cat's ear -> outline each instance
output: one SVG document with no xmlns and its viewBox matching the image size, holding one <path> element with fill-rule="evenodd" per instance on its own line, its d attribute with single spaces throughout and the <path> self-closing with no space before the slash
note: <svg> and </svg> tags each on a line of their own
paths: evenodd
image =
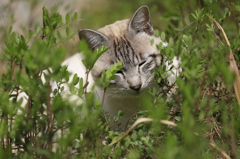
<svg viewBox="0 0 240 159">
<path fill-rule="evenodd" d="M 89 46 L 92 50 L 93 50 L 99 47 L 107 44 L 108 38 L 106 36 L 99 32 L 89 29 L 83 29 L 79 31 L 78 36 L 79 34 L 79 39 L 81 40 L 85 39 Z"/>
<path fill-rule="evenodd" d="M 154 34 L 154 32 L 151 22 L 150 13 L 148 7 L 145 5 L 144 5 L 140 7 L 135 13 L 130 20 L 129 25 L 128 27 L 130 32 L 132 31 L 136 33 L 142 32 L 146 32 L 147 34 L 152 35 Z"/>
</svg>

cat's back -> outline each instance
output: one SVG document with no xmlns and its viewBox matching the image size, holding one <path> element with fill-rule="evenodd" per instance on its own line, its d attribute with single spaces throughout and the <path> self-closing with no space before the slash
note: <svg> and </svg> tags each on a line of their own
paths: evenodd
<svg viewBox="0 0 240 159">
<path fill-rule="evenodd" d="M 91 88 L 94 83 L 94 81 L 93 81 L 91 73 L 88 74 L 88 79 L 85 78 L 87 77 L 86 71 L 87 72 L 86 68 L 82 62 L 83 58 L 83 57 L 81 53 L 77 53 L 64 60 L 64 63 L 63 61 L 62 65 L 66 65 L 68 67 L 68 71 L 74 74 L 75 74 L 79 75 L 77 76 L 84 79 L 83 80 L 85 83 L 86 81 L 87 80 L 88 83 L 89 81 L 89 89 Z"/>
<path fill-rule="evenodd" d="M 72 73 L 76 73 L 78 76 L 79 77 L 83 77 L 87 75 L 85 75 L 86 69 L 82 62 L 82 55 L 81 57 L 80 53 L 77 53 L 73 55 L 66 59 L 62 64 L 63 65 L 69 66 L 68 67 L 68 71 Z"/>
</svg>

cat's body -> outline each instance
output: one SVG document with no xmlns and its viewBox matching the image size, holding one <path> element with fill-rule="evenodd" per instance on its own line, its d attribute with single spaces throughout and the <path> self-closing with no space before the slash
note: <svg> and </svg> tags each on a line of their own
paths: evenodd
<svg viewBox="0 0 240 159">
<path fill-rule="evenodd" d="M 106 45 L 108 49 L 96 62 L 88 79 L 91 87 L 94 83 L 94 81 L 101 77 L 102 71 L 110 68 L 110 66 L 120 61 L 122 62 L 123 66 L 116 74 L 116 78 L 112 80 L 110 85 L 107 89 L 106 94 L 104 94 L 100 86 L 95 89 L 96 97 L 102 100 L 104 96 L 103 110 L 107 112 L 112 117 L 117 115 L 119 110 L 123 111 L 124 115 L 122 119 L 116 124 L 111 125 L 111 128 L 115 130 L 123 130 L 131 116 L 137 112 L 141 106 L 140 100 L 143 95 L 148 93 L 149 88 L 155 87 L 159 88 L 154 78 L 153 70 L 160 65 L 166 65 L 169 70 L 171 66 L 160 53 L 156 46 L 161 42 L 164 46 L 168 45 L 159 38 L 155 36 L 153 30 L 150 19 L 150 15 L 147 7 L 142 5 L 136 12 L 131 19 L 127 19 L 113 23 L 102 28 L 97 31 L 95 31 L 88 29 L 80 30 L 79 33 L 80 40 L 85 39 L 88 43 L 91 49 L 96 49 L 101 46 Z M 84 73 L 86 70 L 81 62 L 82 58 L 78 53 L 68 59 L 63 64 L 67 65 L 70 72 L 76 73 L 81 77 L 85 77 Z M 168 79 L 170 83 L 174 82 L 177 75 L 179 62 L 175 57 L 173 63 L 174 69 L 171 71 L 175 72 Z"/>
</svg>

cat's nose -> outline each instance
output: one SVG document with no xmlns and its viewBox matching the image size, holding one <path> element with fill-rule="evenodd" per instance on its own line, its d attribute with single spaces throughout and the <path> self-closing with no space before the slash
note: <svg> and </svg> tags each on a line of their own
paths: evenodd
<svg viewBox="0 0 240 159">
<path fill-rule="evenodd" d="M 140 85 L 132 86 L 130 86 L 130 88 L 136 91 L 139 91 L 141 87 L 141 83 Z"/>
</svg>

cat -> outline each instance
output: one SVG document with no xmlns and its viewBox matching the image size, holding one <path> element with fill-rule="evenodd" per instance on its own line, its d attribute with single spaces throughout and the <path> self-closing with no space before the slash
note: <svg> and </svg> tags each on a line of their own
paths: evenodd
<svg viewBox="0 0 240 159">
<path fill-rule="evenodd" d="M 100 85 L 95 88 L 96 97 L 102 100 L 104 95 L 103 110 L 108 113 L 111 117 L 116 116 L 120 110 L 124 113 L 123 117 L 116 123 L 109 125 L 112 130 L 123 131 L 132 115 L 136 113 L 140 109 L 141 105 L 140 102 L 143 95 L 148 94 L 148 90 L 155 87 L 159 90 L 157 82 L 154 79 L 154 69 L 161 65 L 166 65 L 168 70 L 173 66 L 172 73 L 167 79 L 170 84 L 174 83 L 179 73 L 179 60 L 175 57 L 171 63 L 165 59 L 165 58 L 156 47 L 161 42 L 164 48 L 168 43 L 163 42 L 160 38 L 154 35 L 154 30 L 151 21 L 149 9 L 146 5 L 143 5 L 135 12 L 131 18 L 119 21 L 101 28 L 96 31 L 89 29 L 83 29 L 78 32 L 80 40 L 85 40 L 91 49 L 94 50 L 104 45 L 109 49 L 101 55 L 94 65 L 88 80 L 90 84 L 89 89 L 101 76 L 103 71 L 109 69 L 111 65 L 115 64 L 119 61 L 122 62 L 123 67 L 117 71 L 115 79 L 110 81 L 111 82 L 105 94 Z M 63 63 L 63 65 L 67 65 L 70 72 L 77 73 L 79 77 L 86 77 L 85 73 L 86 69 L 82 63 L 82 56 L 78 53 L 67 59 Z"/>
</svg>

